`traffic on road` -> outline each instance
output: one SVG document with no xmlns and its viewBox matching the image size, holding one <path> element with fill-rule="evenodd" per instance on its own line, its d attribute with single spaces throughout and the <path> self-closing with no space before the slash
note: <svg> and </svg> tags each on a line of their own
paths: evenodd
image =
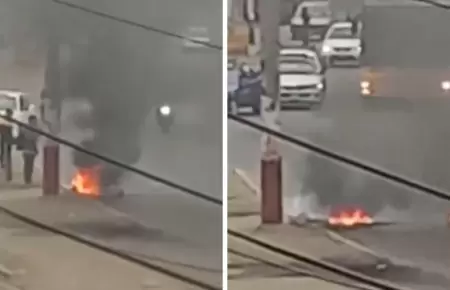
<svg viewBox="0 0 450 290">
<path fill-rule="evenodd" d="M 342 1 L 304 1 L 299 4 L 294 1 L 282 1 L 282 22 L 280 39 L 284 40 L 279 53 L 279 62 L 281 67 L 284 49 L 311 50 L 317 54 L 326 67 L 323 77 L 327 93 L 321 105 L 300 110 L 283 110 L 284 79 L 279 70 L 279 101 L 281 110 L 279 114 L 280 131 L 290 136 L 311 142 L 318 146 L 439 189 L 445 192 L 450 191 L 448 176 L 450 165 L 446 152 L 449 144 L 449 130 L 446 122 L 450 106 L 448 79 L 449 73 L 448 55 L 450 40 L 442 28 L 449 24 L 448 9 L 411 1 Z M 296 225 L 324 225 L 339 233 L 339 241 L 352 245 L 359 252 L 370 252 L 382 259 L 387 258 L 390 262 L 381 278 L 414 289 L 448 289 L 450 285 L 450 257 L 439 254 L 443 244 L 450 241 L 448 226 L 449 201 L 437 198 L 339 163 L 278 139 L 278 146 L 283 165 L 283 194 L 285 215 L 290 216 Z M 253 184 L 251 188 L 260 188 L 264 182 L 260 174 L 262 133 L 228 120 L 229 167 L 245 173 L 245 181 Z M 349 269 L 357 268 L 361 261 L 355 260 L 343 262 L 342 257 L 332 261 Z M 252 122 L 266 125 L 261 118 L 253 116 L 240 116 Z M 381 277 L 376 273 L 377 263 L 372 263 L 374 272 L 365 273 L 372 277 Z M 300 83 L 304 74 L 299 73 L 292 81 Z M 310 5 L 312 12 L 307 14 Z"/>
</svg>

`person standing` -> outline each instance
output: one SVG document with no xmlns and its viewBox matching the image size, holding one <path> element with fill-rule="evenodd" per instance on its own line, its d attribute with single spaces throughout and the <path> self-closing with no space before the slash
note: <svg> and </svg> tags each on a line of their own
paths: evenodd
<svg viewBox="0 0 450 290">
<path fill-rule="evenodd" d="M 36 157 L 38 153 L 38 146 L 39 134 L 29 129 L 23 128 L 22 135 L 20 139 L 22 152 L 23 162 L 23 177 L 24 183 L 28 185 L 32 183 L 32 179 L 34 171 L 34 164 Z M 28 124 L 30 127 L 38 129 L 38 121 L 36 116 L 33 115 L 28 118 Z"/>
<path fill-rule="evenodd" d="M 8 166 L 11 166 L 10 162 L 11 158 L 12 136 L 12 126 L 11 124 L 8 120 L 2 119 L 0 121 L 0 164 L 1 168 L 4 168 Z M 13 113 L 11 109 L 10 110 L 9 108 L 5 110 L 5 116 L 8 118 L 12 118 Z M 6 168 L 8 173 L 10 168 Z"/>
</svg>

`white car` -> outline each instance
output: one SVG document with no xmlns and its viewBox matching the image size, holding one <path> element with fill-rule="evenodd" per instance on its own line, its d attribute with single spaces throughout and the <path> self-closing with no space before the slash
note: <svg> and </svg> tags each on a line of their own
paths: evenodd
<svg viewBox="0 0 450 290">
<path fill-rule="evenodd" d="M 22 92 L 13 90 L 0 90 L 0 114 L 5 115 L 7 109 L 11 109 L 13 113 L 13 118 L 21 122 L 26 123 L 28 122 L 28 117 L 32 115 L 36 115 L 35 106 L 30 105 L 28 98 L 26 94 Z M 12 127 L 13 128 L 12 133 L 14 138 L 17 138 L 19 135 L 19 127 L 17 124 L 13 124 Z M 0 124 L 4 124 L 8 122 L 0 117 Z"/>
<path fill-rule="evenodd" d="M 323 37 L 330 24 L 332 21 L 332 14 L 329 1 L 318 0 L 314 1 L 307 0 L 299 4 L 296 9 L 290 22 L 291 30 L 293 39 L 301 39 L 304 33 L 308 33 L 308 39 L 315 41 L 320 41 Z M 306 29 L 304 21 L 302 17 L 302 13 L 303 9 L 307 9 L 310 18 L 309 25 Z"/>
<path fill-rule="evenodd" d="M 321 104 L 325 96 L 326 92 L 325 67 L 323 66 L 317 53 L 313 50 L 301 48 L 289 48 L 280 50 L 279 63 L 280 102 L 281 108 L 312 108 Z"/>
<path fill-rule="evenodd" d="M 340 63 L 348 63 L 360 65 L 360 61 L 363 50 L 363 43 L 361 38 L 362 24 L 358 22 L 356 31 L 352 31 L 352 22 L 336 22 L 330 26 L 326 34 L 322 45 L 321 52 L 322 56 L 326 58 L 330 66 Z"/>
<path fill-rule="evenodd" d="M 183 44 L 185 48 L 202 48 L 207 47 L 203 44 L 209 44 L 210 42 L 209 33 L 207 28 L 205 27 L 190 27 L 187 32 L 185 36 L 184 42 Z"/>
</svg>

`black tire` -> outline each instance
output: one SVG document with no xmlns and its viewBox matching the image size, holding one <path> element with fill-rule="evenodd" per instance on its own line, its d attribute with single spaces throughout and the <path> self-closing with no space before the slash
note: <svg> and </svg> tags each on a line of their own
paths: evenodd
<svg viewBox="0 0 450 290">
<path fill-rule="evenodd" d="M 259 115 L 257 116 L 261 115 L 261 106 L 255 106 L 257 107 L 253 107 L 252 110 L 254 114 L 255 115 Z"/>
</svg>

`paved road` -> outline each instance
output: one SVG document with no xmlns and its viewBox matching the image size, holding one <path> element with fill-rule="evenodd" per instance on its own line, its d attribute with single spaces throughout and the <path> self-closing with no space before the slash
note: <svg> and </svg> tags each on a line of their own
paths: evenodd
<svg viewBox="0 0 450 290">
<path fill-rule="evenodd" d="M 329 93 L 322 110 L 314 112 L 283 112 L 281 119 L 284 132 L 314 141 L 324 146 L 442 188 L 450 190 L 450 184 L 447 177 L 450 165 L 447 154 L 449 135 L 446 122 L 449 110 L 449 102 L 423 107 L 403 107 L 373 108 L 364 106 L 358 94 L 361 69 L 333 69 L 328 72 Z M 403 188 L 396 187 L 384 181 L 375 180 L 355 171 L 319 158 L 287 145 L 282 145 L 285 164 L 285 187 L 288 198 L 286 204 L 291 212 L 303 210 L 313 210 L 318 201 L 324 205 L 346 203 L 361 204 L 378 217 L 413 222 L 406 230 L 393 228 L 355 232 L 350 236 L 391 256 L 405 259 L 412 263 L 420 263 L 431 272 L 448 272 L 450 265 L 448 257 L 437 255 L 435 251 L 444 247 L 448 240 L 447 234 L 442 225 L 446 210 L 450 209 L 450 204 Z M 385 9 L 369 7 L 371 12 L 366 20 L 366 38 L 369 46 L 366 64 L 405 67 L 425 67 L 446 66 L 447 52 L 450 41 L 438 33 L 448 24 L 448 13 L 431 8 L 414 9 L 409 7 L 398 13 L 399 8 Z M 255 171 L 258 165 L 258 154 L 254 148 L 259 148 L 259 135 L 229 122 L 229 156 L 231 164 Z M 425 17 L 433 20 L 419 29 L 417 22 Z M 446 289 L 450 284 L 448 278 L 437 277 Z M 413 43 L 414 48 L 404 49 L 406 43 Z M 423 56 L 427 50 L 431 51 L 430 55 Z M 292 201 L 301 200 L 300 205 Z"/>
</svg>

